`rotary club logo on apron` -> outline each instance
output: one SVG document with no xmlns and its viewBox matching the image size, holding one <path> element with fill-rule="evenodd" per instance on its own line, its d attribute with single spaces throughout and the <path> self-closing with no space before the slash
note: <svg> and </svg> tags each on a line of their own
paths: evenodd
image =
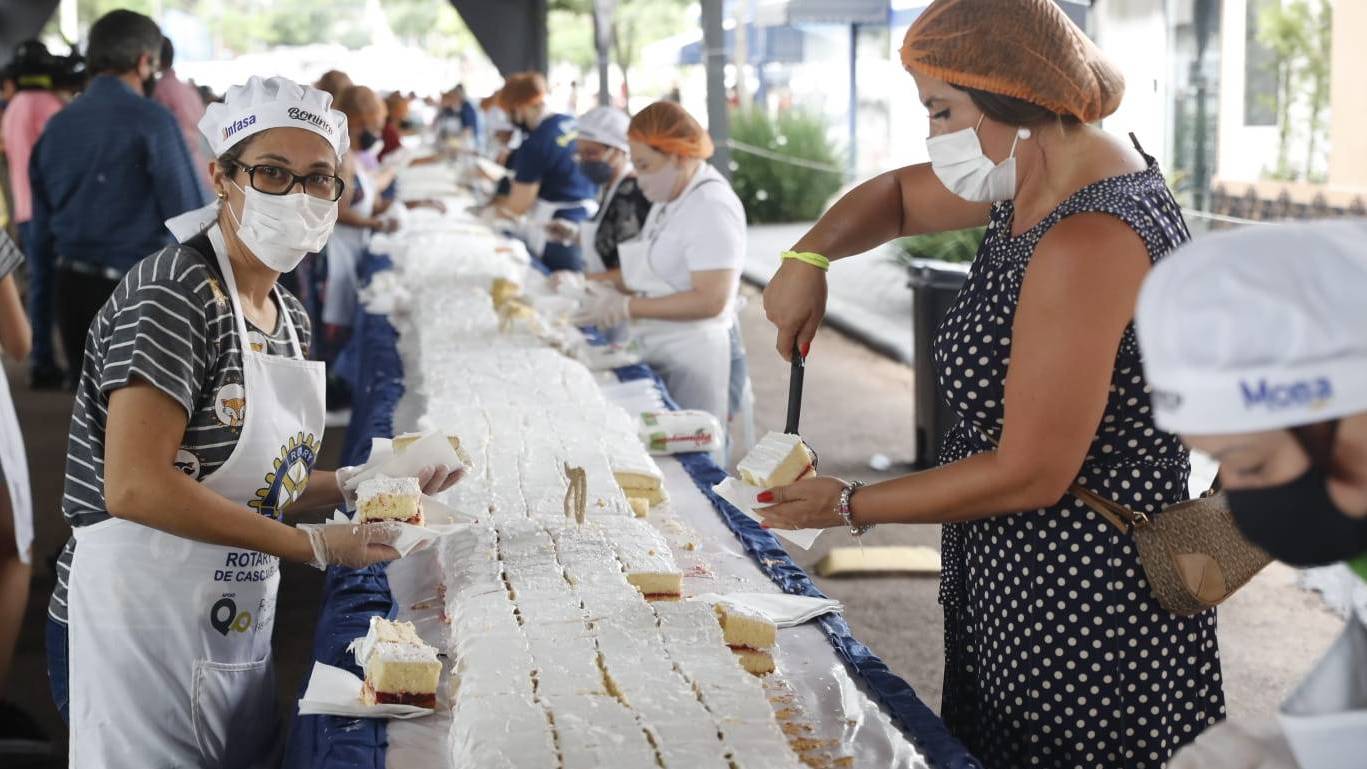
<svg viewBox="0 0 1367 769">
<path fill-rule="evenodd" d="M 273 471 L 264 475 L 264 486 L 255 492 L 255 498 L 247 504 L 263 515 L 278 519 L 282 518 L 286 509 L 302 495 L 307 486 L 310 472 L 315 462 L 319 448 L 319 443 L 314 435 L 300 432 L 289 438 L 288 442 L 280 448 L 279 456 L 273 460 Z"/>
</svg>

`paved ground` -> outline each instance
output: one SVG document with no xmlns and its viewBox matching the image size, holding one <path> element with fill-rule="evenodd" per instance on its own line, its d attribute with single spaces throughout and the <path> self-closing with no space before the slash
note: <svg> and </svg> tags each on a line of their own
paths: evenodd
<svg viewBox="0 0 1367 769">
<path fill-rule="evenodd" d="M 813 346 L 807 373 L 803 433 L 821 451 L 822 471 L 867 481 L 891 476 L 869 470 L 868 458 L 881 453 L 893 459 L 895 472 L 912 457 L 912 369 L 824 328 Z M 1221 641 L 1231 714 L 1268 713 L 1342 627 L 1317 596 L 1294 587 L 1292 570 L 1274 565 L 1221 610 Z M 71 400 L 64 394 L 30 394 L 11 370 L 11 382 L 28 446 L 36 499 L 39 561 L 15 667 L 4 696 L 32 710 L 53 734 L 65 734 L 48 693 L 42 634 L 53 574 L 44 559 L 64 542 L 68 533 L 57 512 Z M 938 710 L 942 669 L 942 617 L 935 598 L 938 582 L 935 578 L 817 579 L 823 590 L 847 604 L 846 614 L 858 637 L 886 659 L 894 671 L 906 678 L 926 702 Z M 282 708 L 291 707 L 306 670 L 321 584 L 320 573 L 306 567 L 286 566 L 275 643 Z M 773 351 L 773 329 L 764 319 L 757 294 L 748 288 L 751 300 L 742 317 L 757 395 L 759 429 L 782 428 L 788 368 Z M 909 301 L 889 271 L 855 262 L 838 265 L 833 279 L 832 314 L 841 301 L 876 310 L 888 307 L 880 322 L 889 335 L 900 326 L 910 340 Z M 865 539 L 865 544 L 920 544 L 938 547 L 938 526 L 883 527 Z M 756 237 L 775 245 L 768 254 L 787 248 L 800 232 L 765 227 Z M 796 556 L 804 566 L 813 565 L 829 547 L 851 543 L 845 535 L 833 532 L 811 552 Z M 340 431 L 328 431 L 322 465 L 328 467 L 341 441 Z M 49 765 L 65 766 L 61 758 Z"/>
</svg>

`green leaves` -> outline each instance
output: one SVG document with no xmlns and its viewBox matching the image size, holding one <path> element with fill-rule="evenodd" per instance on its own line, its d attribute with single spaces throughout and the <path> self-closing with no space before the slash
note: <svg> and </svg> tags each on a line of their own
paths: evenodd
<svg viewBox="0 0 1367 769">
<path fill-rule="evenodd" d="M 985 228 L 975 228 L 922 235 L 898 239 L 894 244 L 897 250 L 893 254 L 893 260 L 908 267 L 914 260 L 936 260 L 954 263 L 971 263 L 975 257 L 985 235 Z"/>
<path fill-rule="evenodd" d="M 731 119 L 731 133 L 736 145 L 731 150 L 733 187 L 744 204 L 751 223 L 810 221 L 817 219 L 843 184 L 842 161 L 836 148 L 827 136 L 827 125 L 820 118 L 798 110 L 785 111 L 775 120 L 761 110 L 733 111 Z"/>
</svg>

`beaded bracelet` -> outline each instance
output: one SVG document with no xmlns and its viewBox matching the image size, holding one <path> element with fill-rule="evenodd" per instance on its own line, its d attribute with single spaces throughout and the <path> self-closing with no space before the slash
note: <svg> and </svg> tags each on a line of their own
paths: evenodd
<svg viewBox="0 0 1367 769">
<path fill-rule="evenodd" d="M 854 492 L 866 484 L 859 481 L 853 481 L 846 484 L 841 492 L 836 511 L 843 521 L 849 528 L 852 535 L 858 537 L 866 533 L 873 528 L 873 524 L 858 525 L 854 523 L 850 506 Z"/>
</svg>

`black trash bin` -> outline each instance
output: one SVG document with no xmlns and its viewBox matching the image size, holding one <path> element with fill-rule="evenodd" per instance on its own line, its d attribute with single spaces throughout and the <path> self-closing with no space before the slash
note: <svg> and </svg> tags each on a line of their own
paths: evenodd
<svg viewBox="0 0 1367 769">
<path fill-rule="evenodd" d="M 914 466 L 917 470 L 936 466 L 940 446 L 946 432 L 957 420 L 957 416 L 941 396 L 932 362 L 932 338 L 968 278 L 969 266 L 930 260 L 914 260 L 909 266 L 909 286 L 913 293 L 913 351 L 915 375 L 914 413 L 916 450 Z"/>
</svg>

